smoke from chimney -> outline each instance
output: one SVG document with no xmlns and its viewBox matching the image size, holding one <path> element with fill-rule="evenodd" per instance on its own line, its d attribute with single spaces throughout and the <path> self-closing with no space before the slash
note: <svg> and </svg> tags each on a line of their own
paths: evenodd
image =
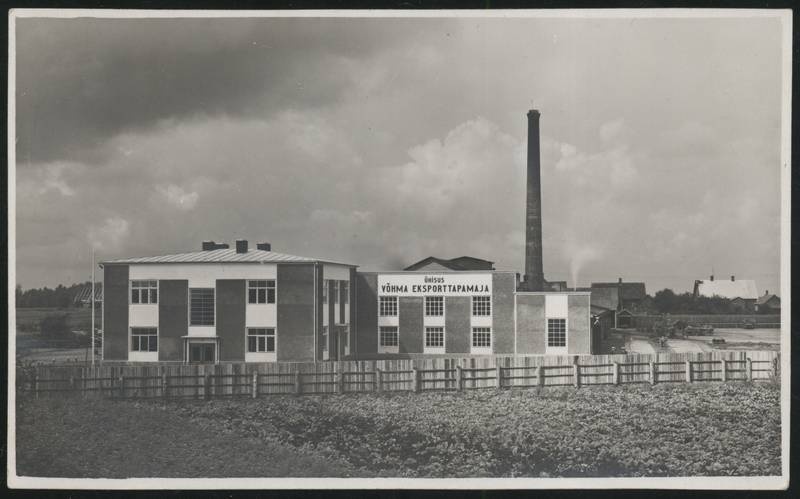
<svg viewBox="0 0 800 499">
<path fill-rule="evenodd" d="M 525 279 L 522 287 L 524 291 L 543 291 L 544 285 L 542 247 L 541 200 L 540 149 L 539 124 L 540 114 L 538 110 L 531 110 L 527 113 L 528 119 L 527 186 L 526 213 L 526 243 L 525 266 Z"/>
</svg>

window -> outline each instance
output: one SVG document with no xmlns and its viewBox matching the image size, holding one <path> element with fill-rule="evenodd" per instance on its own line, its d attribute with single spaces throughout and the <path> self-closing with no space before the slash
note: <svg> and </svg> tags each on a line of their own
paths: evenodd
<svg viewBox="0 0 800 499">
<path fill-rule="evenodd" d="M 472 348 L 491 348 L 491 328 L 487 327 L 476 327 L 472 329 Z"/>
<path fill-rule="evenodd" d="M 425 327 L 425 349 L 444 349 L 444 327 Z"/>
<path fill-rule="evenodd" d="M 263 304 L 267 303 L 271 304 L 275 303 L 276 294 L 275 293 L 275 280 L 252 280 L 248 282 L 248 304 Z"/>
<path fill-rule="evenodd" d="M 398 301 L 396 296 L 385 297 L 384 295 L 379 298 L 379 316 L 398 316 Z"/>
<path fill-rule="evenodd" d="M 553 319 L 549 318 L 547 324 L 547 347 L 566 347 L 566 319 L 562 318 L 555 318 Z"/>
<path fill-rule="evenodd" d="M 158 280 L 131 280 L 131 304 L 158 304 Z"/>
<path fill-rule="evenodd" d="M 322 335 L 322 350 L 324 351 L 328 351 L 328 330 L 329 330 L 328 326 L 323 326 Z"/>
<path fill-rule="evenodd" d="M 444 297 L 440 296 L 425 296 L 425 316 L 444 316 Z"/>
<path fill-rule="evenodd" d="M 472 316 L 491 316 L 491 296 L 472 296 Z"/>
<path fill-rule="evenodd" d="M 214 303 L 215 292 L 214 288 L 192 288 L 190 291 L 190 326 L 214 326 L 215 322 Z"/>
<path fill-rule="evenodd" d="M 340 288 L 339 283 L 338 281 L 334 281 L 332 299 L 333 299 L 333 303 L 338 304 L 340 303 Z"/>
<path fill-rule="evenodd" d="M 156 328 L 131 328 L 131 351 L 138 352 L 158 352 L 158 337 Z"/>
<path fill-rule="evenodd" d="M 348 304 L 349 300 L 349 282 L 347 281 L 341 281 L 341 297 L 344 304 Z"/>
<path fill-rule="evenodd" d="M 322 298 L 323 304 L 327 304 L 328 302 L 328 298 L 329 280 L 325 279 L 324 278 L 322 285 Z"/>
<path fill-rule="evenodd" d="M 379 329 L 379 347 L 397 347 L 399 344 L 399 335 L 397 326 L 381 326 Z"/>
<path fill-rule="evenodd" d="M 247 328 L 247 352 L 261 352 L 274 353 L 276 350 L 276 336 L 274 328 Z"/>
</svg>

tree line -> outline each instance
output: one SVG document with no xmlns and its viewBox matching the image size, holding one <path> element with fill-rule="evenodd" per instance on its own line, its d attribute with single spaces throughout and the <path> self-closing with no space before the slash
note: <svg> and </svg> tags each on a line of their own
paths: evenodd
<svg viewBox="0 0 800 499">
<path fill-rule="evenodd" d="M 16 306 L 20 308 L 65 308 L 74 306 L 74 301 L 77 294 L 86 287 L 91 285 L 90 281 L 71 285 L 67 287 L 61 284 L 54 288 L 45 287 L 41 288 L 34 288 L 25 290 L 18 284 L 15 291 Z"/>
</svg>

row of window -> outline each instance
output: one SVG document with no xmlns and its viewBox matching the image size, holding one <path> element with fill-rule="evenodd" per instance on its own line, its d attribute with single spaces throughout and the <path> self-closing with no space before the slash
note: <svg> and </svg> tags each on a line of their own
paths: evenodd
<svg viewBox="0 0 800 499">
<path fill-rule="evenodd" d="M 276 352 L 276 335 L 275 328 L 247 328 L 247 351 L 255 353 L 260 352 Z M 157 328 L 131 328 L 131 350 L 139 352 L 158 352 L 158 337 Z M 547 326 L 547 346 L 553 348 L 566 347 L 566 319 L 560 318 L 549 318 Z M 443 327 L 425 327 L 424 342 L 425 348 L 445 348 L 445 331 Z M 379 331 L 379 347 L 399 347 L 399 330 L 397 326 L 380 326 Z M 492 344 L 491 333 L 491 327 L 472 327 L 471 346 L 475 348 L 490 348 Z M 323 344 L 326 349 L 328 328 L 323 327 Z"/>
<path fill-rule="evenodd" d="M 248 304 L 274 304 L 276 301 L 276 287 L 275 280 L 251 280 L 247 282 L 248 298 Z M 158 304 L 158 280 L 131 280 L 131 304 Z M 198 297 L 202 296 L 206 298 L 210 295 L 213 301 L 213 288 L 193 288 L 193 290 L 199 290 Z"/>
<path fill-rule="evenodd" d="M 345 304 L 349 303 L 349 281 L 343 280 L 334 280 L 332 299 L 333 303 L 339 304 L 340 302 Z M 322 293 L 323 297 L 323 303 L 328 305 L 328 291 L 330 288 L 330 284 L 331 280 L 323 279 Z"/>
<path fill-rule="evenodd" d="M 567 347 L 566 339 L 567 331 L 565 318 L 549 318 L 547 325 L 547 346 L 552 348 Z M 399 345 L 399 330 L 397 326 L 380 326 L 379 331 L 379 347 L 395 347 Z M 444 348 L 444 327 L 426 327 L 424 334 L 424 344 L 426 348 Z M 492 344 L 490 327 L 472 327 L 471 346 L 475 348 L 490 348 Z"/>
<path fill-rule="evenodd" d="M 424 310 L 425 316 L 429 317 L 444 316 L 445 307 L 443 296 L 426 296 L 424 299 Z M 491 296 L 472 296 L 471 304 L 472 316 L 491 316 Z M 381 296 L 379 299 L 379 315 L 383 317 L 398 315 L 398 296 Z"/>
<path fill-rule="evenodd" d="M 247 352 L 252 353 L 274 353 L 276 350 L 276 335 L 275 328 L 247 328 L 246 334 L 247 344 Z M 158 352 L 158 333 L 157 328 L 140 328 L 131 328 L 131 351 L 138 352 Z"/>
<path fill-rule="evenodd" d="M 426 327 L 424 333 L 424 342 L 425 348 L 444 348 L 445 344 L 445 332 L 444 327 Z M 471 333 L 471 346 L 474 348 L 491 348 L 492 344 L 491 327 L 473 327 Z M 395 347 L 399 346 L 399 330 L 397 326 L 379 326 L 379 347 Z"/>
</svg>

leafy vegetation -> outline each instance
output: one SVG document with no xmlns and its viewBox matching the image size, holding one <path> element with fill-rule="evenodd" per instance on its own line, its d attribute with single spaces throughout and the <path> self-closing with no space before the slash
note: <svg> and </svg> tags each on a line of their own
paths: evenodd
<svg viewBox="0 0 800 499">
<path fill-rule="evenodd" d="M 93 441 L 92 455 L 108 469 L 114 461 L 133 476 L 206 476 L 205 460 L 220 462 L 242 453 L 241 442 L 248 442 L 247 450 L 259 464 L 260 476 L 275 476 L 260 446 L 290 449 L 307 459 L 319 459 L 330 464 L 325 472 L 335 476 L 466 477 L 499 476 L 732 476 L 775 475 L 780 473 L 780 393 L 777 384 L 716 384 L 607 387 L 588 390 L 563 389 L 483 391 L 456 393 L 410 393 L 331 396 L 276 396 L 253 399 L 198 401 L 151 401 L 129 402 L 95 401 L 87 409 L 81 404 L 23 412 L 19 450 L 26 463 L 46 462 L 56 456 L 87 452 L 81 432 L 65 437 L 63 424 L 42 424 L 37 417 L 58 420 L 66 412 L 76 425 L 88 417 L 96 434 L 106 435 Z M 136 447 L 158 461 L 163 468 L 128 462 L 119 448 Z M 52 445 L 31 446 L 23 437 Z M 292 469 L 291 474 L 314 474 L 308 470 Z M 201 444 L 202 438 L 214 440 L 215 446 Z M 88 411 L 103 417 L 79 415 Z M 196 468 L 187 463 L 202 461 Z M 206 435 L 195 442 L 193 435 Z M 80 466 L 71 464 L 74 474 Z"/>
<path fill-rule="evenodd" d="M 710 297 L 702 296 L 694 297 L 692 293 L 686 292 L 677 294 L 668 288 L 666 288 L 655 293 L 652 300 L 653 306 L 659 313 L 686 314 L 741 314 L 747 312 L 732 305 L 729 299 L 717 296 Z"/>
</svg>

